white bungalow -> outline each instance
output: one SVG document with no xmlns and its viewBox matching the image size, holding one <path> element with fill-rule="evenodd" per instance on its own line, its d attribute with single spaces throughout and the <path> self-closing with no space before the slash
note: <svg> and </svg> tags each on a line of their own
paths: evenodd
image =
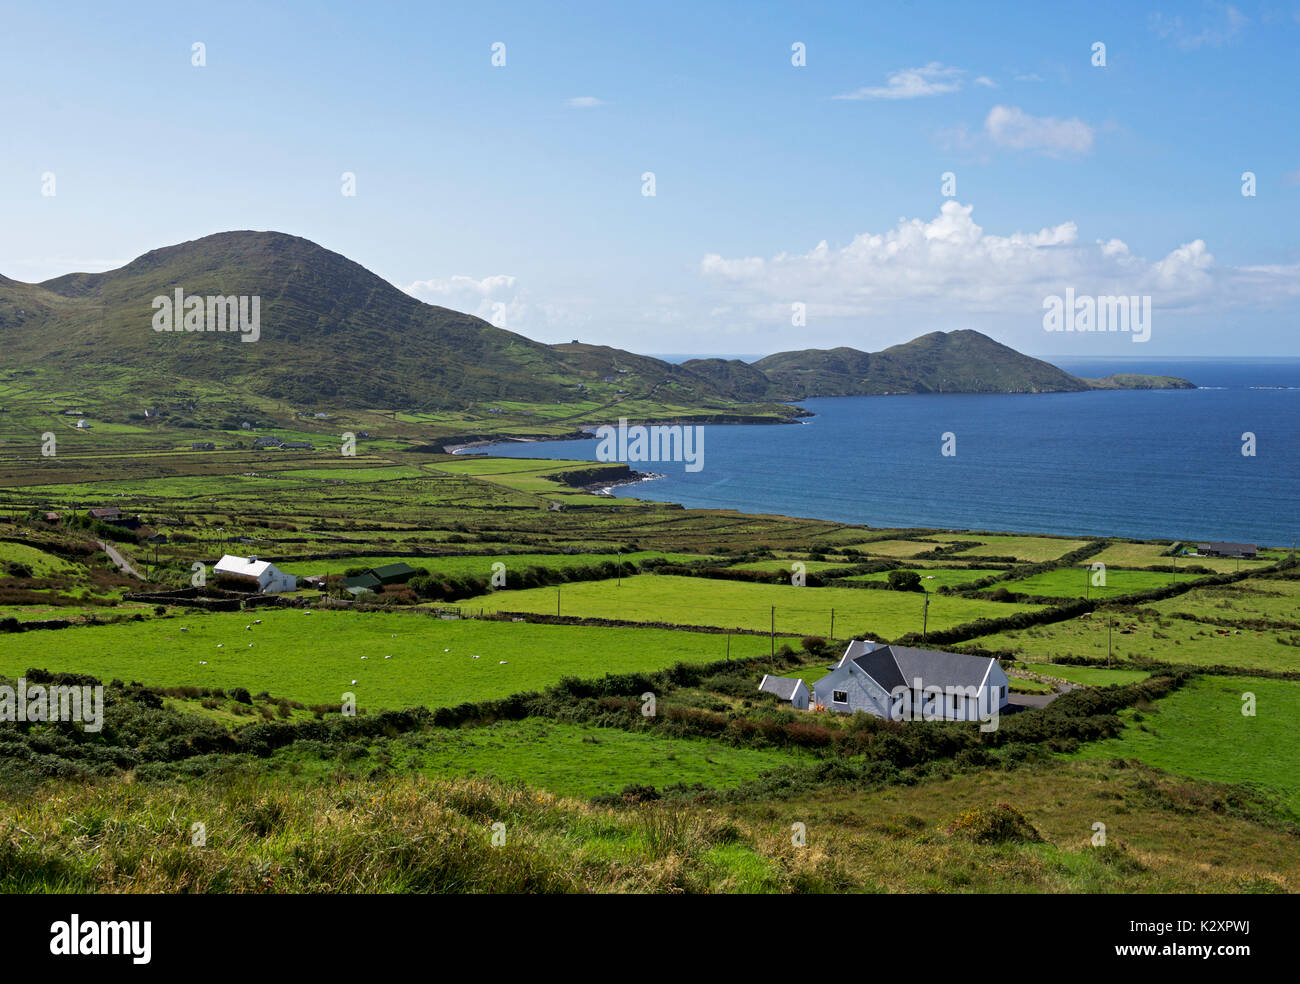
<svg viewBox="0 0 1300 984">
<path fill-rule="evenodd" d="M 214 568 L 215 575 L 233 577 L 254 582 L 261 593 L 274 593 L 292 591 L 297 589 L 297 577 L 277 569 L 271 562 L 260 561 L 255 557 L 244 558 L 232 555 L 224 555 Z"/>
<path fill-rule="evenodd" d="M 816 707 L 846 713 L 861 711 L 892 720 L 983 720 L 1005 708 L 1009 701 L 1009 681 L 996 659 L 891 645 L 881 645 L 869 640 L 852 640 L 837 666 L 813 685 L 813 702 Z"/>
</svg>

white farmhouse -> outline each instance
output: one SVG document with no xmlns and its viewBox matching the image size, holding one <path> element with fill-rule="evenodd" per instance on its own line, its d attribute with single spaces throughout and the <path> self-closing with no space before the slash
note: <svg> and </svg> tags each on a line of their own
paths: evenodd
<svg viewBox="0 0 1300 984">
<path fill-rule="evenodd" d="M 246 558 L 232 555 L 224 555 L 216 565 L 214 571 L 216 575 L 234 577 L 256 583 L 258 590 L 264 593 L 273 593 L 293 591 L 297 588 L 297 577 L 283 572 L 267 561 L 259 561 L 255 556 Z"/>
<path fill-rule="evenodd" d="M 770 675 L 764 675 L 759 687 L 759 691 L 773 694 L 783 701 L 788 701 L 796 709 L 805 710 L 809 708 L 811 693 L 808 687 L 803 680 Z"/>
<path fill-rule="evenodd" d="M 996 659 L 892 645 L 881 645 L 869 640 L 852 640 L 837 666 L 813 684 L 813 706 L 845 713 L 860 711 L 892 720 L 983 720 L 1005 708 L 1009 701 L 1009 681 Z"/>
</svg>

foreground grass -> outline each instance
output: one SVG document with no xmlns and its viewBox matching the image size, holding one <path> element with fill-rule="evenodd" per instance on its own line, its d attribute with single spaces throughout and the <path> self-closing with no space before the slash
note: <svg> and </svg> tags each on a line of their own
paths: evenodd
<svg viewBox="0 0 1300 984">
<path fill-rule="evenodd" d="M 737 823 L 762 826 L 803 822 L 807 830 L 807 850 L 822 854 L 864 890 L 888 892 L 1283 892 L 1300 890 L 1300 837 L 1295 826 L 1280 819 L 1240 788 L 1183 779 L 1136 763 L 1050 760 L 1007 770 L 989 769 L 907 785 L 868 790 L 822 789 L 780 801 L 748 803 L 729 809 Z M 1042 843 L 1011 842 L 971 844 L 940 829 L 957 814 L 970 809 L 986 810 L 1002 802 L 1021 812 L 1042 838 Z M 1093 847 L 1094 823 L 1106 824 L 1107 845 Z"/>
<path fill-rule="evenodd" d="M 791 799 L 712 807 L 663 803 L 608 809 L 484 779 L 438 781 L 417 776 L 330 780 L 295 786 L 241 775 L 198 783 L 49 783 L 25 795 L 0 797 L 0 892 L 21 892 L 1009 892 L 1288 891 L 1300 884 L 1296 829 L 1273 820 L 1231 788 L 1178 779 L 1144 767 L 1054 760 L 1009 771 L 991 770 L 872 790 L 822 788 Z M 968 809 L 987 811 L 1007 802 L 1033 825 L 1029 837 L 989 840 L 951 832 L 951 821 Z M 1107 825 L 1107 846 L 1091 846 L 1094 822 Z M 807 844 L 796 847 L 790 834 L 794 823 L 804 823 Z M 195 824 L 203 824 L 204 844 L 194 843 Z"/>
<path fill-rule="evenodd" d="M 520 783 L 561 796 L 589 797 L 619 792 L 629 784 L 662 788 L 679 784 L 724 789 L 747 783 L 778 767 L 809 765 L 818 761 L 811 752 L 771 747 L 746 748 L 720 742 L 529 718 L 474 728 L 436 729 L 373 742 L 363 757 L 351 760 L 349 766 L 364 773 L 377 765 L 399 772 L 417 772 L 433 778 L 481 778 Z M 338 759 L 318 759 L 319 748 L 290 748 L 275 754 L 268 765 L 291 774 L 327 772 L 338 768 Z"/>
</svg>

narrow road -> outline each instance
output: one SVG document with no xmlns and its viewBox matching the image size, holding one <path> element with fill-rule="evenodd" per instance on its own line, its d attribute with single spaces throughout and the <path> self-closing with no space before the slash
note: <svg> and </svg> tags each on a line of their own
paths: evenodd
<svg viewBox="0 0 1300 984">
<path fill-rule="evenodd" d="M 122 572 L 135 577 L 140 580 L 146 580 L 116 548 L 103 541 L 97 541 L 99 545 L 105 552 L 113 562 Z"/>
</svg>

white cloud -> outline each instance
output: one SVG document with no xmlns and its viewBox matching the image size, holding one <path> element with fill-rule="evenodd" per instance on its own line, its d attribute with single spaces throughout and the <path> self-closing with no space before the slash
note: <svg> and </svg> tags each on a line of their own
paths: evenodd
<svg viewBox="0 0 1300 984">
<path fill-rule="evenodd" d="M 578 108 L 582 109 L 597 108 L 609 104 L 605 101 L 593 96 L 579 96 L 570 98 L 566 101 L 566 105 L 572 108 Z"/>
<path fill-rule="evenodd" d="M 932 220 L 901 219 L 896 227 L 882 233 L 862 233 L 840 248 L 822 241 L 806 253 L 732 259 L 709 253 L 701 262 L 701 274 L 735 310 L 768 325 L 788 320 L 791 301 L 807 302 L 810 317 L 907 319 L 912 335 L 936 325 L 959 326 L 972 315 L 1005 317 L 1021 325 L 1040 319 L 1042 298 L 1068 287 L 1093 295 L 1150 294 L 1157 309 L 1205 310 L 1289 303 L 1300 297 L 1300 266 L 1236 268 L 1219 266 L 1203 240 L 1196 239 L 1149 263 L 1117 238 L 1081 243 L 1075 222 L 1067 221 L 1032 232 L 991 235 L 972 220 L 972 207 L 949 200 Z"/>
<path fill-rule="evenodd" d="M 1035 117 L 1016 107 L 997 105 L 990 110 L 984 125 L 985 132 L 994 144 L 1012 149 L 1038 151 L 1051 156 L 1085 153 L 1092 149 L 1094 141 L 1094 129 L 1079 118 L 1061 119 L 1053 117 Z"/>
<path fill-rule="evenodd" d="M 514 276 L 499 274 L 478 279 L 462 275 L 416 281 L 401 288 L 407 293 L 423 301 L 474 315 L 499 327 L 524 333 L 547 327 L 545 313 L 529 302 L 525 293 L 520 289 Z"/>
<path fill-rule="evenodd" d="M 974 84 L 978 86 L 990 88 L 997 88 L 997 83 L 988 77 L 986 76 L 980 76 L 974 79 Z"/>
<path fill-rule="evenodd" d="M 932 62 L 924 66 L 897 70 L 886 77 L 886 85 L 882 87 L 865 87 L 833 97 L 841 100 L 907 99 L 956 92 L 962 87 L 965 73 L 963 69 L 945 66 L 938 62 Z"/>
</svg>

